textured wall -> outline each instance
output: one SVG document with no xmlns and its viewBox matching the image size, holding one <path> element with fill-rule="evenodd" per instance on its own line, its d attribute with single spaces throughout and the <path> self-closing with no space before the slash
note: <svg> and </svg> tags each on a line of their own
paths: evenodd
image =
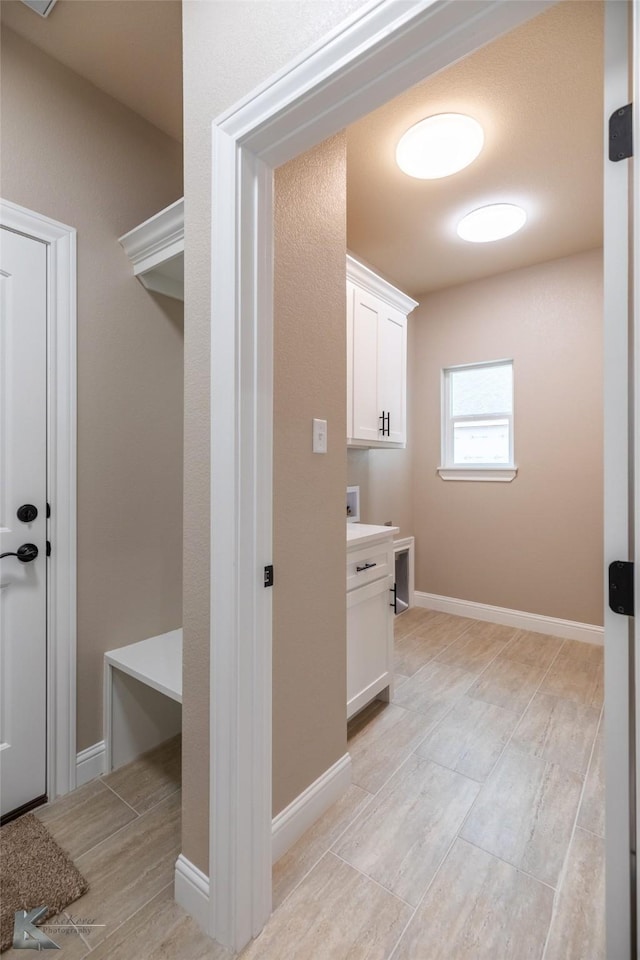
<svg viewBox="0 0 640 960">
<path fill-rule="evenodd" d="M 78 228 L 78 751 L 102 739 L 102 652 L 180 626 L 182 601 L 182 455 L 183 377 L 182 304 L 147 292 L 136 279 L 116 238 L 182 195 L 182 146 L 120 104 L 6 29 L 2 32 L 2 197 Z"/>
<path fill-rule="evenodd" d="M 185 0 L 183 7 L 183 32 L 185 155 L 185 375 L 184 616 L 185 645 L 183 670 L 185 689 L 190 690 L 183 709 L 183 853 L 201 869 L 208 870 L 208 709 L 209 585 L 209 434 L 210 218 L 211 121 L 328 32 L 362 4 L 361 0 L 275 0 L 217 1 Z"/>
<path fill-rule="evenodd" d="M 277 814 L 346 751 L 346 625 L 344 492 L 346 484 L 346 446 L 344 441 L 346 358 L 346 135 L 342 133 L 278 169 L 275 179 L 274 397 L 274 562 L 277 573 L 273 599 L 273 814 Z M 328 455 L 313 454 L 311 447 L 311 426 L 314 416 L 328 421 Z"/>
<path fill-rule="evenodd" d="M 414 314 L 414 347 L 410 359 L 410 388 L 412 420 L 414 532 L 416 537 L 416 590 L 593 624 L 602 624 L 603 507 L 602 252 L 598 250 L 529 267 L 425 296 Z M 510 483 L 445 482 L 435 473 L 440 461 L 440 372 L 443 367 L 502 358 L 514 359 L 516 479 Z"/>
</svg>

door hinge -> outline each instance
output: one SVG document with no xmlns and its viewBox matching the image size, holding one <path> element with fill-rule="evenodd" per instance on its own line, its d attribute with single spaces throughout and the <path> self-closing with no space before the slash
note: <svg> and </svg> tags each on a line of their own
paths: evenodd
<svg viewBox="0 0 640 960">
<path fill-rule="evenodd" d="M 614 561 L 609 566 L 609 606 L 612 611 L 621 615 L 634 616 L 634 563 L 627 561 Z"/>
<path fill-rule="evenodd" d="M 630 103 L 614 111 L 609 118 L 609 157 L 610 161 L 616 162 L 633 156 L 632 129 L 632 104 Z"/>
<path fill-rule="evenodd" d="M 50 541 L 46 541 L 46 556 L 49 557 L 51 556 L 51 543 Z"/>
<path fill-rule="evenodd" d="M 268 565 L 264 567 L 264 588 L 272 587 L 274 583 L 274 570 L 273 565 Z"/>
</svg>

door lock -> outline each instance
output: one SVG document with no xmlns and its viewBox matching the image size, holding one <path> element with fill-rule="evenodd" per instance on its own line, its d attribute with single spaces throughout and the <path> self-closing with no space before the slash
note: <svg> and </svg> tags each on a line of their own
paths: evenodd
<svg viewBox="0 0 640 960">
<path fill-rule="evenodd" d="M 36 544 L 26 543 L 17 548 L 17 552 L 7 552 L 0 554 L 0 559 L 15 556 L 23 563 L 27 563 L 36 559 L 39 552 Z"/>
<path fill-rule="evenodd" d="M 24 504 L 17 509 L 17 518 L 24 523 L 31 523 L 37 518 L 38 514 L 37 507 L 32 504 Z"/>
</svg>

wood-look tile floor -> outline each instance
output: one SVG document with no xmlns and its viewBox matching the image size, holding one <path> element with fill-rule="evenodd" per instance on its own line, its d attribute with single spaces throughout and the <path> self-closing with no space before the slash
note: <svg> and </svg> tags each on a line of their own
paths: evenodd
<svg viewBox="0 0 640 960">
<path fill-rule="evenodd" d="M 181 829 L 181 745 L 179 736 L 131 764 L 85 785 L 59 800 L 35 811 L 57 841 L 71 856 L 89 883 L 90 890 L 67 908 L 63 916 L 76 927 L 75 932 L 51 933 L 52 938 L 59 944 L 61 960 L 83 960 L 89 956 L 98 960 L 149 960 L 153 957 L 168 960 L 220 960 L 229 956 L 200 933 L 196 925 L 173 901 L 174 864 L 180 851 Z M 2 954 L 3 960 L 24 960 L 24 951 L 11 949 Z M 88 927 L 77 923 L 101 925 Z"/>
<path fill-rule="evenodd" d="M 604 960 L 604 806 L 602 720 L 603 648 L 415 608 L 396 619 L 396 690 L 391 703 L 373 702 L 349 724 L 349 749 L 353 763 L 353 784 L 348 793 L 274 866 L 274 914 L 262 935 L 242 953 L 242 960 L 360 960 Z"/>
<path fill-rule="evenodd" d="M 241 955 L 242 960 L 604 960 L 604 802 L 602 716 L 602 648 L 414 608 L 396 619 L 397 689 L 391 703 L 374 702 L 351 721 L 348 733 L 354 780 L 348 791 L 274 867 L 274 912 L 264 931 Z M 229 960 L 230 955 L 206 938 L 172 898 L 173 871 L 180 844 L 179 741 L 173 741 L 137 763 L 91 783 L 39 812 L 58 841 L 70 852 L 91 884 L 91 891 L 67 910 L 72 917 L 93 918 L 106 927 L 64 940 L 61 960 L 156 960 Z"/>
</svg>

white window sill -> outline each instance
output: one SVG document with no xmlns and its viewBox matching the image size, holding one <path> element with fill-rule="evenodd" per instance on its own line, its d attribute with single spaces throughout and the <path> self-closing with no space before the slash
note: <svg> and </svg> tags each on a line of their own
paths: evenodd
<svg viewBox="0 0 640 960">
<path fill-rule="evenodd" d="M 467 481 L 479 481 L 510 482 L 517 476 L 517 467 L 513 466 L 496 467 L 488 466 L 458 466 L 454 467 L 439 467 L 438 472 L 442 480 Z"/>
</svg>

